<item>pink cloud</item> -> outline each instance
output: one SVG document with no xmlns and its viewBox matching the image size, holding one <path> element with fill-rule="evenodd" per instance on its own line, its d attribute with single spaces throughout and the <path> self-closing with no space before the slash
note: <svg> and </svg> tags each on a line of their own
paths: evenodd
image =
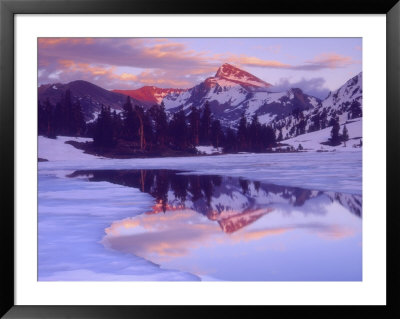
<svg viewBox="0 0 400 319">
<path fill-rule="evenodd" d="M 351 57 L 345 56 L 335 53 L 323 53 L 315 57 L 311 60 L 305 62 L 308 64 L 318 66 L 322 68 L 328 68 L 332 69 L 345 67 L 352 64 L 357 63 Z"/>
<path fill-rule="evenodd" d="M 144 85 L 157 85 L 163 87 L 189 88 L 215 73 L 220 65 L 226 62 L 235 64 L 242 68 L 253 67 L 277 69 L 314 71 L 325 69 L 341 68 L 358 62 L 336 53 L 325 53 L 317 56 L 301 64 L 293 64 L 285 63 L 279 60 L 267 60 L 254 56 L 230 54 L 213 54 L 209 52 L 192 50 L 184 44 L 170 39 L 144 38 L 39 38 L 38 43 L 39 65 L 39 83 L 50 83 L 57 79 L 62 82 L 66 82 L 78 79 L 88 80 L 107 89 L 131 89 Z M 277 55 L 281 50 L 281 45 L 274 45 L 266 48 Z M 138 70 L 131 72 L 116 73 L 118 69 L 123 69 L 127 67 Z"/>
<path fill-rule="evenodd" d="M 317 56 L 310 60 L 306 61 L 302 64 L 297 65 L 293 65 L 274 60 L 264 60 L 256 57 L 244 56 L 230 56 L 229 60 L 239 65 L 256 67 L 285 69 L 298 70 L 307 70 L 311 71 L 325 69 L 331 69 L 342 68 L 358 62 L 354 60 L 350 57 L 345 56 L 335 53 L 324 53 Z"/>
<path fill-rule="evenodd" d="M 234 56 L 230 59 L 238 64 L 248 66 L 254 66 L 270 68 L 290 68 L 293 66 L 278 61 L 270 60 L 265 60 L 255 57 L 244 56 L 236 57 L 238 56 Z"/>
<path fill-rule="evenodd" d="M 93 44 L 95 40 L 92 38 L 39 38 L 38 41 L 38 45 L 42 48 L 53 46 L 64 43 L 77 44 Z"/>
</svg>

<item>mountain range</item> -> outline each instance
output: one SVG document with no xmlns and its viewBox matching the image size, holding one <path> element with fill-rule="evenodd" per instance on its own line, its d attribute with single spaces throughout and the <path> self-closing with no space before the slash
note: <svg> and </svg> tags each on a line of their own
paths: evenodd
<svg viewBox="0 0 400 319">
<path fill-rule="evenodd" d="M 126 95 L 109 91 L 89 82 L 81 80 L 77 80 L 64 84 L 58 83 L 42 85 L 38 88 L 38 100 L 43 103 L 48 99 L 51 104 L 56 105 L 61 99 L 69 88 L 71 92 L 73 102 L 79 101 L 81 105 L 84 116 L 87 122 L 94 120 L 100 112 L 102 105 L 108 106 L 112 109 L 119 111 L 121 111 L 123 105 L 127 99 Z M 149 102 L 140 101 L 132 98 L 132 103 L 144 106 L 148 106 Z"/>
<path fill-rule="evenodd" d="M 47 98 L 53 104 L 57 103 L 68 88 L 74 100 L 79 100 L 87 122 L 92 121 L 97 117 L 102 105 L 107 105 L 119 112 L 129 95 L 133 105 L 139 105 L 147 108 L 155 104 L 164 104 L 166 110 L 169 115 L 181 110 L 188 114 L 192 106 L 200 108 L 208 102 L 214 118 L 220 120 L 223 127 L 237 127 L 239 121 L 243 114 L 250 120 L 256 114 L 260 123 L 269 125 L 275 129 L 277 135 L 288 138 L 327 127 L 332 119 L 338 118 L 341 125 L 350 119 L 362 117 L 362 72 L 351 78 L 338 89 L 332 92 L 323 100 L 305 93 L 299 87 L 280 92 L 274 92 L 272 85 L 243 70 L 229 64 L 223 64 L 217 71 L 215 75 L 206 79 L 194 87 L 187 89 L 174 88 L 164 89 L 151 86 L 145 86 L 139 89 L 131 90 L 106 90 L 86 81 L 79 80 L 64 84 L 59 83 L 42 85 L 38 89 L 38 101 L 45 102 Z"/>
</svg>

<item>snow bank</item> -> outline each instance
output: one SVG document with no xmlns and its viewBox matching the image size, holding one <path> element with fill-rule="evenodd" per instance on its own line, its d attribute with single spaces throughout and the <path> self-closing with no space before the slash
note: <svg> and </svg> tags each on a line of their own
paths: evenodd
<svg viewBox="0 0 400 319">
<path fill-rule="evenodd" d="M 222 150 L 221 148 L 216 148 L 212 146 L 197 146 L 196 149 L 200 154 L 208 154 L 206 155 L 215 154 L 219 154 L 223 151 Z"/>
<path fill-rule="evenodd" d="M 59 136 L 55 139 L 47 138 L 39 135 L 38 140 L 38 157 L 46 159 L 50 161 L 82 160 L 86 160 L 94 158 L 95 156 L 87 154 L 80 150 L 69 144 L 64 143 L 71 140 L 75 141 L 80 142 L 92 141 L 92 138 L 72 137 L 63 136 Z"/>
<path fill-rule="evenodd" d="M 327 141 L 331 136 L 332 127 L 329 127 L 322 130 L 304 134 L 295 137 L 287 140 L 282 141 L 282 143 L 292 145 L 296 150 L 300 143 L 304 150 L 311 150 L 316 151 L 320 150 L 335 151 L 359 151 L 362 149 L 358 147 L 356 148 L 352 146 L 354 145 L 358 146 L 360 144 L 360 140 L 362 140 L 362 118 L 357 118 L 359 119 L 350 120 L 348 124 L 345 124 L 347 129 L 348 129 L 349 139 L 345 144 L 343 143 L 337 146 L 332 146 L 320 144 Z M 339 133 L 342 134 L 344 124 L 341 124 Z"/>
<path fill-rule="evenodd" d="M 150 208 L 154 201 L 151 196 L 136 189 L 121 186 L 105 182 L 90 183 L 82 179 L 68 178 L 58 178 L 51 174 L 39 172 L 38 195 L 38 280 L 43 281 L 126 281 L 135 280 L 155 281 L 200 280 L 196 276 L 179 271 L 163 269 L 155 264 L 130 254 L 123 254 L 105 248 L 101 242 L 105 234 L 105 229 L 116 220 L 134 216 L 142 213 Z"/>
</svg>

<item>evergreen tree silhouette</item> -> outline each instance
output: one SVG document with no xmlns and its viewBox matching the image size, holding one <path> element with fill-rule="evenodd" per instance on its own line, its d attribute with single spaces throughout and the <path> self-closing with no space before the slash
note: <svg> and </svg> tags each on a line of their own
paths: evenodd
<svg viewBox="0 0 400 319">
<path fill-rule="evenodd" d="M 213 146 L 217 148 L 220 147 L 223 142 L 224 137 L 220 122 L 219 120 L 214 120 L 211 125 L 211 142 Z"/>
<path fill-rule="evenodd" d="M 362 117 L 362 111 L 360 102 L 359 102 L 355 100 L 351 103 L 350 110 L 351 117 L 352 119 L 360 117 Z"/>
<path fill-rule="evenodd" d="M 237 138 L 235 131 L 231 128 L 228 128 L 226 132 L 226 135 L 224 140 L 224 144 L 223 146 L 224 152 L 236 152 L 237 150 L 238 143 Z"/>
<path fill-rule="evenodd" d="M 150 110 L 144 112 L 143 120 L 144 130 L 144 135 L 146 143 L 146 149 L 150 150 L 151 148 L 152 150 L 154 143 L 155 145 L 155 133 L 153 129 L 153 126 L 151 114 Z"/>
<path fill-rule="evenodd" d="M 200 141 L 200 113 L 198 109 L 194 106 L 191 106 L 191 111 L 188 117 L 189 119 L 189 130 L 190 138 L 192 145 L 196 146 L 199 145 Z"/>
<path fill-rule="evenodd" d="M 257 152 L 258 151 L 262 150 L 263 146 L 263 143 L 261 137 L 261 124 L 259 123 L 257 114 L 253 114 L 252 121 L 248 129 L 248 135 L 247 139 L 248 139 L 249 150 Z"/>
<path fill-rule="evenodd" d="M 347 128 L 345 124 L 343 127 L 343 129 L 341 139 L 344 141 L 348 141 L 349 139 L 348 129 Z"/>
<path fill-rule="evenodd" d="M 182 150 L 186 149 L 187 143 L 187 131 L 186 118 L 185 114 L 183 110 L 181 110 L 174 114 L 169 126 L 170 138 L 173 145 L 176 149 Z"/>
<path fill-rule="evenodd" d="M 95 146 L 106 147 L 111 147 L 115 145 L 114 136 L 114 131 L 112 123 L 111 112 L 109 107 L 102 106 L 101 111 L 96 121 L 94 131 L 94 142 L 93 140 Z"/>
<path fill-rule="evenodd" d="M 247 135 L 248 129 L 247 124 L 247 120 L 245 116 L 245 113 L 243 113 L 241 119 L 240 118 L 237 134 L 238 149 L 239 151 L 243 151 L 247 150 L 248 144 L 248 133 Z"/>
<path fill-rule="evenodd" d="M 200 125 L 200 144 L 205 145 L 209 145 L 210 143 L 210 139 L 211 121 L 212 121 L 211 117 L 212 115 L 208 100 L 206 101 L 203 108 Z"/>
<path fill-rule="evenodd" d="M 124 137 L 123 136 L 123 121 L 120 114 L 116 112 L 116 110 L 115 109 L 112 113 L 112 120 L 113 134 L 116 139 Z"/>
<path fill-rule="evenodd" d="M 340 127 L 338 119 L 335 119 L 332 127 L 331 132 L 330 144 L 334 146 L 339 145 L 340 143 L 340 138 L 339 133 Z"/>
<path fill-rule="evenodd" d="M 133 108 L 130 97 L 128 95 L 126 103 L 123 106 L 123 117 L 124 131 L 124 135 L 125 139 L 133 141 L 133 140 L 137 139 L 138 135 L 137 133 L 138 129 L 138 121 L 134 111 L 133 112 Z"/>
<path fill-rule="evenodd" d="M 260 133 L 262 144 L 263 142 L 263 146 L 264 150 L 266 148 L 272 147 L 276 145 L 276 140 L 275 131 L 269 126 L 263 125 L 261 128 L 261 135 Z"/>
<path fill-rule="evenodd" d="M 165 110 L 165 106 L 163 102 L 162 102 L 160 106 L 155 108 L 154 118 L 155 124 L 155 136 L 157 145 L 161 146 L 163 148 L 168 142 L 168 123 L 167 116 Z"/>
</svg>

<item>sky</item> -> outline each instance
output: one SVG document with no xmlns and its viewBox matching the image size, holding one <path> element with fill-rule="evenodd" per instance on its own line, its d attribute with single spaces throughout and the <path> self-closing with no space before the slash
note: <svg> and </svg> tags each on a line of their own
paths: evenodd
<svg viewBox="0 0 400 319">
<path fill-rule="evenodd" d="M 352 77 L 362 71 L 362 38 L 356 38 L 38 38 L 38 85 L 53 83 L 66 83 L 76 80 L 86 80 L 106 89 L 136 89 L 147 85 L 165 88 L 191 88 L 210 76 L 214 76 L 220 66 L 225 63 L 229 63 L 246 71 L 273 85 L 273 91 L 282 91 L 292 87 L 301 88 L 304 92 L 323 99 L 331 91 L 337 89 Z"/>
</svg>

